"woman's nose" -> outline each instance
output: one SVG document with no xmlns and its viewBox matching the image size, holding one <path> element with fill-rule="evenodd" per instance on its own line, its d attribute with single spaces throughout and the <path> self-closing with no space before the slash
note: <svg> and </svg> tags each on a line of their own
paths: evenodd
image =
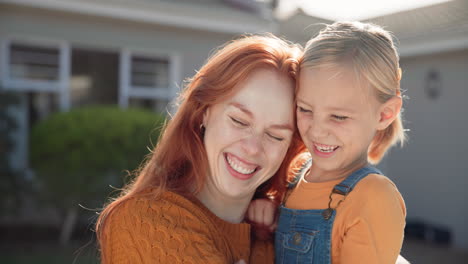
<svg viewBox="0 0 468 264">
<path fill-rule="evenodd" d="M 263 147 L 263 145 L 262 136 L 257 134 L 251 134 L 243 140 L 242 148 L 246 153 L 247 154 L 252 156 L 257 154 L 262 151 Z"/>
</svg>

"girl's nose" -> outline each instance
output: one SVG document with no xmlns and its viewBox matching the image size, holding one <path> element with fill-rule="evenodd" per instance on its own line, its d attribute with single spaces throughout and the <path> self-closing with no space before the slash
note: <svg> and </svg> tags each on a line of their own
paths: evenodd
<svg viewBox="0 0 468 264">
<path fill-rule="evenodd" d="M 311 121 L 310 128 L 310 130 L 314 139 L 321 139 L 327 137 L 329 133 L 325 120 L 317 120 L 317 117 L 315 120 Z"/>
</svg>

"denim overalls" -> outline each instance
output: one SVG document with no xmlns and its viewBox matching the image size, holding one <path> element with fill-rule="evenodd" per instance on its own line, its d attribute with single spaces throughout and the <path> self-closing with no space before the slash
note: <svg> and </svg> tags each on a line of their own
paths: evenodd
<svg viewBox="0 0 468 264">
<path fill-rule="evenodd" d="M 333 224 L 336 214 L 336 208 L 352 190 L 355 185 L 363 178 L 370 174 L 382 174 L 378 169 L 369 166 L 360 169 L 354 172 L 340 183 L 336 185 L 330 194 L 330 200 L 328 209 L 316 210 L 297 210 L 287 208 L 281 205 L 279 211 L 278 227 L 275 234 L 275 263 L 300 263 L 331 264 L 331 237 Z M 303 167 L 290 187 L 294 187 L 310 167 L 311 161 L 310 159 Z M 336 194 L 344 196 L 335 208 L 330 208 L 332 196 L 332 194 Z"/>
</svg>

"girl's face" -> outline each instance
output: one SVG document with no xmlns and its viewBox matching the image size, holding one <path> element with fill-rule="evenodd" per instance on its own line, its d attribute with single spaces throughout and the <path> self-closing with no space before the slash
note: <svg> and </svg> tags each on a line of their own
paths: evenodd
<svg viewBox="0 0 468 264">
<path fill-rule="evenodd" d="M 294 126 L 294 83 L 288 79 L 271 70 L 260 69 L 253 72 L 248 79 L 239 84 L 238 91 L 228 100 L 210 107 L 205 114 L 203 122 L 206 129 L 204 139 L 210 170 L 204 189 L 217 197 L 244 198 L 250 199 L 258 186 L 270 178 L 279 168 L 291 142 Z"/>
<path fill-rule="evenodd" d="M 335 68 L 302 68 L 299 79 L 299 89 L 297 97 L 297 125 L 302 138 L 312 156 L 313 162 L 313 169 L 318 169 L 336 175 L 341 175 L 359 168 L 367 163 L 367 150 L 377 130 L 381 128 L 380 105 L 375 97 L 367 87 L 362 87 L 356 79 L 353 71 L 340 67 Z"/>
</svg>

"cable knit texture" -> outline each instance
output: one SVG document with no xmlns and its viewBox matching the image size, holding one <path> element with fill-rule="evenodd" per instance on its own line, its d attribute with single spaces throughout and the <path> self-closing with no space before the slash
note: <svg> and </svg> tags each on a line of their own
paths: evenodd
<svg viewBox="0 0 468 264">
<path fill-rule="evenodd" d="M 242 259 L 249 263 L 274 263 L 273 244 L 268 241 L 251 241 L 251 232 L 250 225 L 245 223 L 233 224 L 220 219 L 195 198 L 187 198 L 172 192 L 167 191 L 157 197 L 151 194 L 132 198 L 125 201 L 116 207 L 106 219 L 101 238 L 101 255 L 106 264 L 111 263 L 225 263 L 232 264 Z"/>
</svg>

